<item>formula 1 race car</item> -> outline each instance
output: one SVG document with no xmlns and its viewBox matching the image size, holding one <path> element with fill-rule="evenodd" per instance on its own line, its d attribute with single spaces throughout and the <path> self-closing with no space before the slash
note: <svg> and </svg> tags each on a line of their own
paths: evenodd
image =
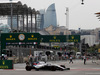
<svg viewBox="0 0 100 75">
<path fill-rule="evenodd" d="M 66 68 L 65 65 L 59 65 L 51 63 L 39 62 L 34 62 L 32 66 L 31 67 L 27 61 L 25 69 L 28 71 L 32 71 L 30 70 L 35 69 L 36 71 L 43 70 L 47 70 L 54 71 L 58 70 L 62 71 L 66 70 L 70 70 L 70 68 Z"/>
</svg>

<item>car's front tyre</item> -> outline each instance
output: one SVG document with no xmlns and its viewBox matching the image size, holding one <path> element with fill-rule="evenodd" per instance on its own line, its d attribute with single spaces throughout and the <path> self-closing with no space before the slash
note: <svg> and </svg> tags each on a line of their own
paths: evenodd
<svg viewBox="0 0 100 75">
<path fill-rule="evenodd" d="M 37 71 L 39 71 L 39 69 L 34 69 Z"/>
<path fill-rule="evenodd" d="M 70 68 L 66 68 L 66 70 L 70 70 Z"/>
<path fill-rule="evenodd" d="M 60 65 L 61 67 L 66 68 L 65 65 Z"/>
<path fill-rule="evenodd" d="M 24 68 L 28 71 L 31 71 L 31 66 L 27 66 Z"/>
</svg>

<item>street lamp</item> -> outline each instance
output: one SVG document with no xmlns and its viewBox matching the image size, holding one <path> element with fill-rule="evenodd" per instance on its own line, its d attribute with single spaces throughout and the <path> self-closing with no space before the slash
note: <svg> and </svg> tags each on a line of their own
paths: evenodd
<svg viewBox="0 0 100 75">
<path fill-rule="evenodd" d="M 82 47 L 81 49 L 82 43 L 82 42 L 80 38 L 79 49 L 80 53 L 81 51 L 81 56 L 83 52 L 82 51 Z M 81 28 L 79 28 L 79 33 L 81 39 L 81 29 Z"/>
</svg>

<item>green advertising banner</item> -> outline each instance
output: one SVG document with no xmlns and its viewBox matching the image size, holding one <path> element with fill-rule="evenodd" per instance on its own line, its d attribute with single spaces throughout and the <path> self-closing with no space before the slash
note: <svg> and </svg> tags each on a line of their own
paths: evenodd
<svg viewBox="0 0 100 75">
<path fill-rule="evenodd" d="M 45 42 L 43 43 L 48 42 L 46 43 L 51 42 L 80 42 L 80 35 L 41 35 L 38 33 L 2 33 L 1 36 L 1 47 L 0 56 L 4 50 L 2 49 L 6 49 L 6 46 L 10 45 L 14 46 L 12 45 L 33 45 L 40 44 L 40 42 Z"/>
<path fill-rule="evenodd" d="M 41 42 L 80 42 L 80 35 L 42 35 L 41 38 Z"/>
<path fill-rule="evenodd" d="M 16 45 L 33 45 L 41 43 L 40 42 L 40 34 L 38 33 L 2 33 L 1 36 L 1 48 L 0 55 L 3 51 L 3 49 L 5 49 L 7 45 L 13 45 L 11 46 Z"/>
<path fill-rule="evenodd" d="M 3 40 L 5 42 L 40 42 L 40 34 L 38 33 L 2 33 L 1 36 L 1 40 L 2 38 L 1 42 Z"/>
<path fill-rule="evenodd" d="M 66 40 L 66 36 L 64 35 L 42 35 L 41 38 L 41 42 L 65 42 Z"/>
<path fill-rule="evenodd" d="M 66 37 L 66 42 L 80 42 L 80 35 L 69 35 L 67 36 Z"/>
<path fill-rule="evenodd" d="M 0 69 L 13 69 L 13 61 L 11 60 L 0 60 Z"/>
</svg>

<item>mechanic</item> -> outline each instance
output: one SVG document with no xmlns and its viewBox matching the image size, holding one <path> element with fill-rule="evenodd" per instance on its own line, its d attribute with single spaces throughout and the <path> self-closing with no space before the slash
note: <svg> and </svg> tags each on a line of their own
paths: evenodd
<svg viewBox="0 0 100 75">
<path fill-rule="evenodd" d="M 29 60 L 30 64 L 33 65 L 33 57 L 30 53 Z"/>
</svg>

